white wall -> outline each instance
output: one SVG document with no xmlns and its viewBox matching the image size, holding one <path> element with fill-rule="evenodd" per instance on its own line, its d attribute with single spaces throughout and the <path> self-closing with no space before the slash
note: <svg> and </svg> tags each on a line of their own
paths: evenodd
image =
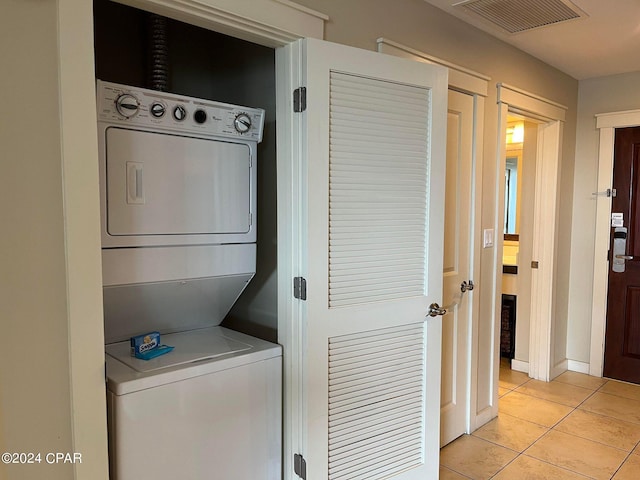
<svg viewBox="0 0 640 480">
<path fill-rule="evenodd" d="M 5 0 L 0 3 L 0 57 L 3 66 L 0 78 L 0 92 L 5 113 L 0 121 L 0 220 L 2 227 L 0 246 L 0 452 L 40 452 L 43 462 L 31 465 L 0 465 L 0 479 L 107 479 L 106 428 L 100 272 L 98 224 L 97 168 L 93 154 L 96 150 L 95 117 L 95 95 L 92 84 L 85 81 L 92 68 L 91 3 L 70 0 L 43 1 Z M 82 453 L 83 464 L 49 465 L 46 461 L 47 452 Z M 65 45 L 65 54 L 60 56 L 59 45 Z"/>
<path fill-rule="evenodd" d="M 590 358 L 591 306 L 594 246 L 596 203 L 591 193 L 596 192 L 598 164 L 598 132 L 596 128 L 595 115 L 601 113 L 640 109 L 640 72 L 624 74 L 579 81 L 578 112 L 576 142 L 576 155 L 573 192 L 574 201 L 573 210 L 571 248 L 571 266 L 569 287 L 569 313 L 567 351 L 567 357 L 571 360 L 588 363 Z"/>
</svg>

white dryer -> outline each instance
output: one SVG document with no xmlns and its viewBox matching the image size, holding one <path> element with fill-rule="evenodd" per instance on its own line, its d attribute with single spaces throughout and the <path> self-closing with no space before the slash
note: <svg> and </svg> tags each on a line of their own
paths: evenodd
<svg viewBox="0 0 640 480">
<path fill-rule="evenodd" d="M 104 305 L 111 480 L 170 479 L 280 480 L 281 469 L 281 346 L 218 326 L 252 277 L 256 268 L 256 191 L 257 145 L 262 137 L 265 111 L 140 88 L 98 81 L 97 90 Z M 175 347 L 170 353 L 145 362 L 130 356 L 128 337 L 159 330 L 162 343 Z"/>
<path fill-rule="evenodd" d="M 176 348 L 169 354 L 146 362 L 130 356 L 129 341 L 106 346 L 108 378 L 108 413 L 110 440 L 110 467 L 112 480 L 167 479 L 230 479 L 275 480 L 281 477 L 281 347 L 268 342 L 221 327 L 201 329 L 164 335 L 161 341 Z"/>
</svg>

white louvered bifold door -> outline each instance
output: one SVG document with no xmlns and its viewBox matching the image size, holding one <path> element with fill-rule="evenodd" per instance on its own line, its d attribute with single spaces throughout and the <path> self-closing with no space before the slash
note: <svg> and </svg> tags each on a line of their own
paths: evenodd
<svg viewBox="0 0 640 480">
<path fill-rule="evenodd" d="M 443 216 L 447 78 L 443 68 L 307 38 L 285 49 L 294 67 L 299 64 L 301 74 L 291 84 L 306 87 L 306 111 L 292 116 L 294 162 L 289 171 L 293 182 L 292 230 L 292 276 L 303 276 L 307 282 L 307 300 L 293 300 L 291 311 L 282 309 L 280 338 L 285 348 L 285 418 L 285 432 L 294 432 L 285 452 L 285 479 L 292 478 L 287 470 L 287 458 L 295 452 L 305 457 L 308 480 L 371 480 L 391 478 L 399 480 L 438 478 L 441 336 L 441 317 L 425 319 L 430 303 L 442 303 Z"/>
</svg>

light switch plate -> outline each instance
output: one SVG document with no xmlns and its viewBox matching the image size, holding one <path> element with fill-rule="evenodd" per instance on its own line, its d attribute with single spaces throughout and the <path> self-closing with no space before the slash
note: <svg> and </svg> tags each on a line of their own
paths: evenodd
<svg viewBox="0 0 640 480">
<path fill-rule="evenodd" d="M 490 248 L 494 246 L 494 229 L 484 229 L 483 234 L 483 248 Z"/>
</svg>

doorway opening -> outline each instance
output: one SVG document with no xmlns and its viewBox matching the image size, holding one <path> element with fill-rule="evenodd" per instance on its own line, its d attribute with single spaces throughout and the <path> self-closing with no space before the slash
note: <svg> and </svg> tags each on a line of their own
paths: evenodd
<svg viewBox="0 0 640 480">
<path fill-rule="evenodd" d="M 499 194 L 496 199 L 496 230 L 503 230 L 505 222 L 505 177 L 507 152 L 506 133 L 510 118 L 515 116 L 528 120 L 531 125 L 529 131 L 536 136 L 531 146 L 535 151 L 535 167 L 533 195 L 533 213 L 531 217 L 531 254 L 526 256 L 520 241 L 528 237 L 520 231 L 518 250 L 521 268 L 525 260 L 531 273 L 530 302 L 517 301 L 521 306 L 528 303 L 530 308 L 528 350 L 528 362 L 519 365 L 533 378 L 547 382 L 567 369 L 566 348 L 566 319 L 559 321 L 555 314 L 556 304 L 556 246 L 560 167 L 563 125 L 566 111 L 566 107 L 538 96 L 504 84 L 498 84 L 499 119 L 500 131 L 505 133 L 505 141 L 498 148 L 496 179 Z M 499 248 L 495 250 L 496 268 L 496 307 L 502 304 L 502 253 L 503 238 L 499 238 Z M 495 308 L 495 385 L 494 396 L 497 411 L 497 381 L 499 365 L 499 349 L 501 309 Z M 516 337 L 523 324 L 519 317 L 516 327 Z M 518 337 L 514 354 L 518 357 Z M 530 222 L 521 222 L 524 228 Z M 525 138 L 527 130 L 525 121 Z"/>
<path fill-rule="evenodd" d="M 533 231 L 535 208 L 535 189 L 538 122 L 521 115 L 508 114 L 505 134 L 506 142 L 504 162 L 505 169 L 504 186 L 504 218 L 502 258 L 502 281 L 500 323 L 500 357 L 508 361 L 509 367 L 528 374 L 531 306 L 531 263 L 533 252 Z"/>
</svg>

